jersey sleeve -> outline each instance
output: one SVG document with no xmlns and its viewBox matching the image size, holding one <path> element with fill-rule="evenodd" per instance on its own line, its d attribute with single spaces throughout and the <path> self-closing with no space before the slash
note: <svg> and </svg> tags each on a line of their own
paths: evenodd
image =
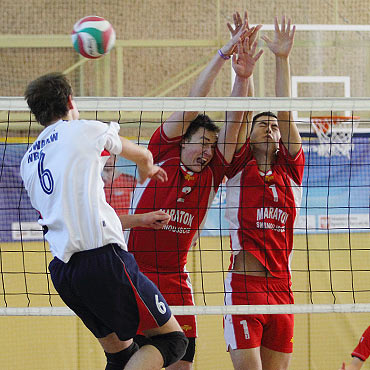
<svg viewBox="0 0 370 370">
<path fill-rule="evenodd" d="M 153 134 L 150 140 L 148 148 L 152 153 L 153 155 L 154 162 L 157 163 L 172 156 L 175 157 L 180 157 L 180 144 L 183 136 L 179 136 L 174 138 L 168 138 L 164 132 L 163 127 L 163 123 Z"/>
<path fill-rule="evenodd" d="M 295 157 L 292 157 L 287 149 L 280 140 L 279 146 L 279 150 L 277 160 L 277 164 L 283 167 L 286 173 L 292 178 L 294 182 L 300 185 L 302 184 L 304 169 L 305 162 L 305 158 L 302 146 L 298 152 Z"/>
<path fill-rule="evenodd" d="M 245 167 L 245 164 L 250 160 L 252 155 L 249 140 L 249 138 L 239 151 L 238 153 L 234 154 L 233 160 L 230 164 L 226 169 L 225 173 L 228 178 L 232 178 L 233 177 Z"/>
<path fill-rule="evenodd" d="M 370 354 L 370 325 L 365 331 L 360 339 L 360 340 L 357 346 L 352 353 L 352 357 L 356 357 L 362 360 L 362 361 L 366 361 Z"/>
<path fill-rule="evenodd" d="M 118 123 L 114 122 L 106 123 L 98 121 L 89 121 L 81 120 L 80 123 L 87 140 L 89 140 L 94 147 L 101 153 L 105 149 L 111 154 L 119 155 L 122 151 L 122 143 L 119 134 L 120 127 Z"/>
</svg>

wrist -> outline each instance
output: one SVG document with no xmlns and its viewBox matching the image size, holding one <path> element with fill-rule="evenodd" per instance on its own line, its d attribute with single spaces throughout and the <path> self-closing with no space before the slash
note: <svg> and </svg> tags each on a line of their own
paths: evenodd
<svg viewBox="0 0 370 370">
<path fill-rule="evenodd" d="M 223 53 L 222 49 L 219 49 L 218 52 L 219 56 L 225 60 L 227 60 L 231 58 L 231 56 L 227 54 Z"/>
</svg>

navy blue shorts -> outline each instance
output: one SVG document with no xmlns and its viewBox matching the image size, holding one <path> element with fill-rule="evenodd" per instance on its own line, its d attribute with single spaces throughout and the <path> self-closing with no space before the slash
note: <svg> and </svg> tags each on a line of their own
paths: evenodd
<svg viewBox="0 0 370 370">
<path fill-rule="evenodd" d="M 55 257 L 49 264 L 49 268 L 54 286 L 65 304 L 79 316 L 90 331 L 98 338 L 103 338 L 114 331 L 121 340 L 127 340 L 134 337 L 138 331 L 143 331 L 164 325 L 170 318 L 171 312 L 163 297 L 156 286 L 144 275 L 140 272 L 132 254 L 121 249 L 118 245 L 111 244 L 100 248 L 76 253 L 71 258 L 67 264 Z"/>
</svg>

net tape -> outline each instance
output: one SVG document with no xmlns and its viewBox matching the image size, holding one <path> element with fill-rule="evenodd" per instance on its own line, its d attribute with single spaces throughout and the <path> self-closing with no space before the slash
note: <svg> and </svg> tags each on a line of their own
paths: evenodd
<svg viewBox="0 0 370 370">
<path fill-rule="evenodd" d="M 352 304 L 298 304 L 276 305 L 244 305 L 222 306 L 170 306 L 171 310 L 174 315 L 216 315 L 239 314 L 296 314 L 319 313 L 361 313 L 370 312 L 370 304 L 364 303 Z M 8 307 L 4 308 L 0 308 L 0 316 L 75 316 L 73 311 L 66 307 Z"/>
<path fill-rule="evenodd" d="M 277 111 L 343 111 L 370 111 L 370 98 L 248 98 L 244 97 L 212 98 L 169 98 L 145 98 L 127 97 L 123 98 L 109 97 L 76 97 L 75 99 L 80 111 L 154 111 L 158 112 L 163 111 L 236 111 L 244 110 L 253 111 L 264 111 L 268 110 Z M 22 97 L 0 97 L 0 111 L 29 111 L 26 103 Z"/>
</svg>

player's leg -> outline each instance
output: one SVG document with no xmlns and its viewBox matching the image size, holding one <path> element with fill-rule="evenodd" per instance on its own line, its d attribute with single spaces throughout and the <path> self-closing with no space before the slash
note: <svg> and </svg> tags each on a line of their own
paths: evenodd
<svg viewBox="0 0 370 370">
<path fill-rule="evenodd" d="M 229 351 L 233 366 L 235 370 L 263 370 L 262 365 L 260 353 L 260 347 L 255 348 L 245 349 L 234 349 L 236 350 L 230 349 Z"/>
<path fill-rule="evenodd" d="M 134 354 L 126 365 L 125 370 L 131 370 L 142 369 L 140 370 L 160 369 L 163 367 L 167 367 L 181 359 L 186 351 L 188 341 L 180 326 L 174 316 L 172 314 L 170 318 L 163 326 L 150 329 L 142 330 L 146 337 L 144 345 Z"/>
<path fill-rule="evenodd" d="M 192 337 L 187 337 L 189 342 L 188 345 L 187 349 L 184 356 L 183 355 L 182 359 L 174 364 L 167 367 L 166 370 L 191 370 L 193 367 L 193 363 L 195 354 L 196 338 Z"/>
<path fill-rule="evenodd" d="M 102 347 L 105 353 L 107 360 L 107 364 L 105 370 L 122 370 L 125 365 L 136 351 L 138 351 L 138 344 L 134 343 L 132 339 L 125 341 L 121 341 L 115 333 L 112 333 L 102 338 L 97 338 Z"/>
<path fill-rule="evenodd" d="M 188 272 L 185 271 L 173 273 L 164 272 L 160 273 L 145 266 L 141 271 L 159 288 L 168 305 L 173 306 L 194 306 L 192 286 Z M 185 355 L 177 362 L 167 367 L 168 370 L 192 370 L 195 353 L 195 346 L 197 334 L 197 327 L 195 315 L 181 315 L 175 317 L 189 341 Z M 140 347 L 145 344 L 146 337 L 140 335 L 135 337 L 135 341 L 139 344 Z"/>
<path fill-rule="evenodd" d="M 139 311 L 140 321 L 136 332 L 141 332 L 146 336 L 147 343 L 136 352 L 127 364 L 125 369 L 154 369 L 168 366 L 176 362 L 184 356 L 187 347 L 188 341 L 184 333 L 176 319 L 171 313 L 170 308 L 155 284 L 142 273 L 138 269 L 136 262 L 131 254 L 121 250 L 119 256 L 125 265 L 125 273 L 134 289 L 136 306 Z"/>
<path fill-rule="evenodd" d="M 68 264 L 52 262 L 49 267 L 54 284 L 62 299 L 82 320 L 99 341 L 106 351 L 107 361 L 107 370 L 123 369 L 129 359 L 137 350 L 137 345 L 132 343 L 132 339 L 135 335 L 138 329 L 157 328 L 157 333 L 164 337 L 154 338 L 151 346 L 147 346 L 141 354 L 140 369 L 161 369 L 166 360 L 170 363 L 178 361 L 186 351 L 187 340 L 180 326 L 172 315 L 168 306 L 158 290 L 152 282 L 139 272 L 135 261 L 132 255 L 116 246 L 109 245 L 95 250 L 76 253 Z"/>
<path fill-rule="evenodd" d="M 263 370 L 287 370 L 292 356 L 293 348 L 294 322 L 294 315 L 290 314 L 280 314 L 276 315 L 265 315 L 267 324 L 264 329 L 263 336 L 261 343 L 261 357 Z M 270 295 L 270 304 L 284 304 L 293 303 L 294 299 L 289 287 L 285 279 L 269 279 Z"/>
<path fill-rule="evenodd" d="M 292 353 L 285 353 L 272 350 L 262 346 L 261 347 L 260 353 L 261 351 L 262 366 L 263 370 L 286 370 L 289 368 L 289 364 L 292 356 Z"/>
<path fill-rule="evenodd" d="M 229 352 L 235 369 L 258 370 L 262 370 L 262 364 L 260 352 L 261 341 L 263 337 L 265 322 L 265 315 L 225 315 L 224 320 L 224 335 L 227 348 Z M 263 278 L 233 273 L 229 273 L 225 281 L 225 305 L 232 305 L 255 304 L 264 304 L 262 300 L 265 294 L 261 286 L 261 282 Z"/>
</svg>

